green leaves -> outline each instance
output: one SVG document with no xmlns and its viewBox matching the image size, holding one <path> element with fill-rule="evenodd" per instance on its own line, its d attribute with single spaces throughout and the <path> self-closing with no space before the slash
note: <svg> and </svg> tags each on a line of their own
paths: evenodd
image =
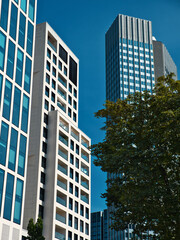
<svg viewBox="0 0 180 240">
<path fill-rule="evenodd" d="M 179 162 L 180 156 L 180 82 L 172 79 L 172 73 L 166 77 L 159 78 L 152 95 L 146 91 L 142 93 L 138 92 L 130 96 L 125 101 L 117 100 L 116 103 L 108 101 L 104 104 L 104 109 L 98 111 L 95 116 L 99 118 L 107 118 L 106 122 L 103 128 L 106 132 L 106 137 L 104 141 L 92 146 L 92 153 L 96 158 L 94 162 L 96 166 L 100 166 L 102 170 L 111 174 L 111 178 L 107 179 L 108 187 L 107 191 L 104 195 L 107 201 L 108 206 L 115 206 L 113 213 L 114 224 L 111 226 L 117 230 L 126 228 L 129 223 L 135 224 L 135 233 L 141 235 L 143 231 L 145 236 L 147 230 L 153 230 L 157 239 L 163 240 L 180 239 L 180 194 L 180 178 L 179 174 L 180 170 L 180 166 Z"/>
<path fill-rule="evenodd" d="M 30 219 L 28 225 L 27 229 L 28 231 L 28 235 L 27 239 L 32 240 L 45 240 L 45 239 L 42 234 L 43 228 L 43 223 L 41 218 L 40 217 L 38 218 L 36 223 L 33 222 L 33 219 Z"/>
</svg>

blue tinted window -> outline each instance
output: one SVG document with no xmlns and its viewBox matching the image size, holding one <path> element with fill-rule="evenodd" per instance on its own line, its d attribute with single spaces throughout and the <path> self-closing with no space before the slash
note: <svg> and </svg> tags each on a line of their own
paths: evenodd
<svg viewBox="0 0 180 240">
<path fill-rule="evenodd" d="M 3 192 L 4 178 L 4 172 L 1 168 L 0 171 L 0 213 L 1 215 L 1 211 L 2 197 Z"/>
<path fill-rule="evenodd" d="M 0 31 L 0 69 L 3 70 L 4 70 L 4 62 L 5 52 L 6 42 L 6 38 L 4 34 Z"/>
<path fill-rule="evenodd" d="M 8 16 L 9 1 L 10 0 L 2 0 L 1 13 L 0 25 L 6 32 L 7 30 Z"/>
<path fill-rule="evenodd" d="M 8 55 L 7 63 L 7 67 L 6 72 L 8 76 L 12 79 L 13 79 L 14 66 L 14 62 L 15 48 L 15 44 L 13 43 L 9 40 Z"/>
<path fill-rule="evenodd" d="M 2 123 L 1 128 L 0 143 L 0 164 L 4 165 L 5 167 L 6 157 L 7 148 L 8 136 L 8 130 L 9 128 L 7 124 L 3 122 Z"/>
<path fill-rule="evenodd" d="M 25 94 L 23 97 L 22 115 L 21 130 L 22 128 L 22 130 L 27 133 L 28 125 L 28 121 L 29 105 L 29 99 Z"/>
<path fill-rule="evenodd" d="M 27 42 L 27 53 L 31 56 L 32 56 L 33 42 L 33 33 L 34 29 L 33 25 L 29 22 L 28 23 L 28 27 Z"/>
<path fill-rule="evenodd" d="M 29 94 L 30 92 L 31 78 L 31 61 L 27 56 L 26 58 L 26 62 L 25 77 L 24 87 L 25 91 L 27 91 Z"/>
<path fill-rule="evenodd" d="M 21 0 L 21 9 L 26 13 L 27 4 L 27 0 Z"/>
<path fill-rule="evenodd" d="M 11 220 L 12 203 L 13 196 L 14 180 L 14 176 L 10 174 L 7 175 L 6 191 L 5 200 L 4 211 L 4 215 L 3 217 L 8 220 Z"/>
<path fill-rule="evenodd" d="M 14 0 L 17 4 L 18 4 L 18 0 Z"/>
<path fill-rule="evenodd" d="M 29 0 L 29 17 L 33 22 L 34 20 L 34 16 L 35 4 L 35 0 Z"/>
<path fill-rule="evenodd" d="M 14 171 L 15 171 L 16 159 L 17 144 L 18 132 L 12 128 L 11 133 L 11 139 L 10 144 L 9 157 L 8 168 Z"/>
<path fill-rule="evenodd" d="M 26 18 L 25 17 L 21 12 L 20 17 L 19 32 L 19 38 L 18 43 L 23 49 L 24 47 L 25 34 L 26 22 Z"/>
<path fill-rule="evenodd" d="M 22 84 L 22 79 L 23 67 L 23 63 L 24 55 L 22 51 L 18 49 L 17 55 L 17 59 L 16 74 L 16 78 L 15 80 L 17 84 L 21 86 Z"/>
<path fill-rule="evenodd" d="M 18 166 L 18 174 L 19 174 L 23 176 L 24 176 L 25 165 L 26 149 L 26 137 L 22 135 L 21 134 L 20 141 L 19 155 Z"/>
<path fill-rule="evenodd" d="M 17 24 L 17 16 L 18 10 L 17 12 L 17 8 L 12 2 L 11 9 L 11 13 L 10 28 L 10 36 L 15 40 L 16 40 L 16 36 Z"/>
<path fill-rule="evenodd" d="M 14 214 L 14 218 L 13 221 L 18 224 L 20 224 L 21 218 L 21 211 L 22 205 L 23 189 L 23 181 L 22 181 L 19 179 L 17 179 L 16 191 L 15 202 Z"/>
<path fill-rule="evenodd" d="M 10 117 L 10 115 L 11 101 L 12 85 L 8 80 L 6 80 L 5 87 L 4 101 L 3 110 L 3 117 L 5 117 L 8 121 Z"/>
<path fill-rule="evenodd" d="M 0 104 L 1 102 L 2 89 L 3 77 L 0 73 Z"/>
<path fill-rule="evenodd" d="M 17 88 L 15 86 L 14 95 L 14 101 L 13 112 L 12 123 L 18 127 L 19 127 L 19 121 L 20 107 L 21 95 L 21 91 Z"/>
</svg>

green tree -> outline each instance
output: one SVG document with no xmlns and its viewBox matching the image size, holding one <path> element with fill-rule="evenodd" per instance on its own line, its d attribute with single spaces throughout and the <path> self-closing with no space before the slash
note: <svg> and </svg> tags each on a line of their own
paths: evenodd
<svg viewBox="0 0 180 240">
<path fill-rule="evenodd" d="M 27 239 L 30 240 L 45 240 L 45 239 L 42 234 L 43 228 L 43 222 L 41 218 L 39 217 L 37 220 L 37 221 L 35 224 L 32 218 L 30 219 L 28 225 L 27 229 L 28 231 L 28 235 Z"/>
<path fill-rule="evenodd" d="M 106 118 L 105 126 L 102 129 L 106 130 L 106 136 L 104 141 L 92 146 L 92 153 L 95 157 L 94 162 L 96 166 L 100 166 L 103 172 L 108 172 L 111 176 L 107 181 L 108 188 L 103 195 L 107 202 L 107 206 L 115 206 L 112 215 L 113 222 L 112 227 L 116 231 L 126 229 L 128 224 L 135 224 L 134 234 L 137 234 L 142 239 L 147 239 L 145 232 L 149 230 L 153 230 L 155 235 L 150 238 L 161 240 L 180 240 L 180 140 L 180 81 L 172 80 L 173 74 L 171 74 L 166 77 L 159 78 L 152 95 L 148 92 L 138 93 L 131 95 L 125 100 L 117 100 L 117 103 L 106 101 L 104 109 L 98 111 L 95 115 L 98 118 Z"/>
</svg>

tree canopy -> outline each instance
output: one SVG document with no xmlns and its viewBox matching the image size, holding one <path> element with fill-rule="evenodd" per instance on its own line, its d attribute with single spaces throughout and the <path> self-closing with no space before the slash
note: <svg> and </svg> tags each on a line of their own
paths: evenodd
<svg viewBox="0 0 180 240">
<path fill-rule="evenodd" d="M 126 100 L 117 100 L 117 102 L 106 101 L 103 109 L 94 114 L 98 118 L 106 118 L 105 126 L 103 128 L 106 132 L 106 138 L 101 142 L 92 146 L 92 153 L 95 157 L 94 164 L 101 167 L 102 171 L 108 172 L 107 189 L 103 196 L 106 200 L 108 206 L 114 206 L 114 210 L 112 214 L 113 223 L 111 227 L 116 230 L 123 230 L 127 228 L 128 224 L 134 224 L 135 227 L 134 232 L 142 239 L 147 239 L 145 235 L 148 230 L 152 230 L 154 233 L 151 239 L 166 240 L 180 240 L 180 139 L 180 81 L 174 81 L 172 73 L 166 77 L 160 77 L 157 82 L 152 94 L 146 91 L 141 93 L 137 91 L 134 95 L 130 95 Z"/>
<path fill-rule="evenodd" d="M 36 223 L 34 223 L 33 219 L 30 219 L 28 225 L 27 229 L 28 231 L 28 235 L 27 239 L 30 240 L 45 240 L 45 239 L 42 234 L 43 230 L 43 222 L 41 218 L 40 217 L 38 218 Z"/>
</svg>

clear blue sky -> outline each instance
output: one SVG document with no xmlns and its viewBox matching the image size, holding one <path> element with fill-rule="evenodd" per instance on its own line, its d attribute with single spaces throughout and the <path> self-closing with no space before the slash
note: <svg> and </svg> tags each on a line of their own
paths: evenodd
<svg viewBox="0 0 180 240">
<path fill-rule="evenodd" d="M 80 60 L 80 84 L 79 107 L 79 128 L 83 131 L 92 139 L 92 143 L 96 143 L 104 138 L 104 133 L 100 129 L 103 125 L 103 121 L 95 119 L 93 113 L 102 108 L 105 98 L 105 33 L 108 29 L 115 18 L 119 13 L 152 21 L 152 31 L 157 40 L 162 41 L 166 46 L 177 66 L 179 78 L 180 76 L 180 0 L 104 0 L 54 0 L 38 0 L 37 23 L 41 23 L 47 21 L 62 39 Z M 105 201 L 99 197 L 104 192 L 106 187 L 105 182 L 106 178 L 106 174 L 92 164 L 92 211 L 97 211 L 106 208 Z"/>
</svg>

